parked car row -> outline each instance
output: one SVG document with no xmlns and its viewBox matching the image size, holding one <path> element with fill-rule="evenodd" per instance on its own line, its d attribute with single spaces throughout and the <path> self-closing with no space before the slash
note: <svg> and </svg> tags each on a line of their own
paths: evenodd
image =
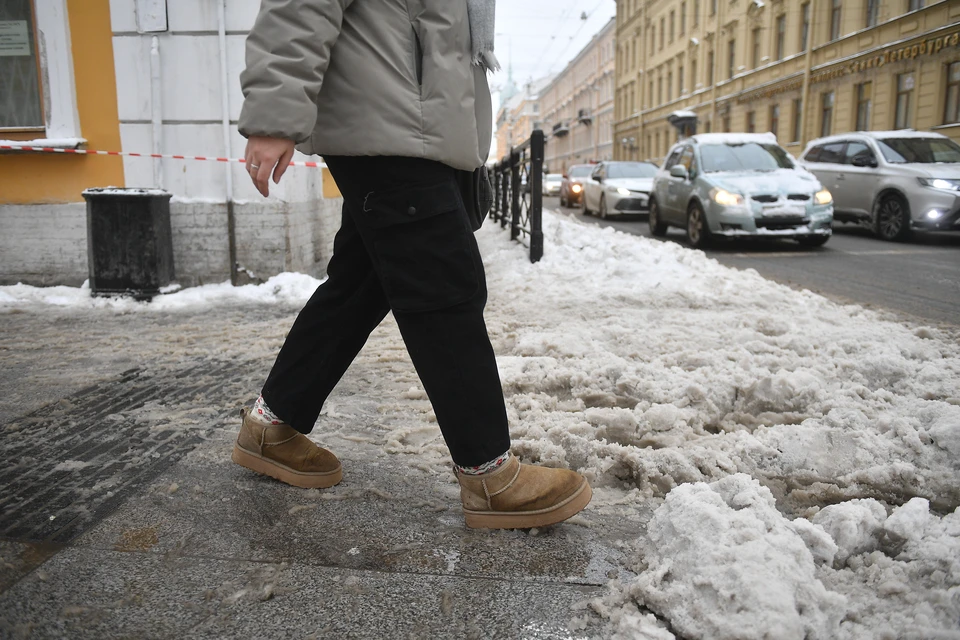
<svg viewBox="0 0 960 640">
<path fill-rule="evenodd" d="M 960 230 L 960 146 L 945 136 L 934 133 L 907 131 L 859 132 L 818 139 L 808 144 L 799 161 L 778 145 L 774 134 L 697 134 L 673 145 L 661 167 L 645 162 L 607 161 L 592 165 L 575 165 L 563 176 L 559 191 L 562 207 L 578 203 L 585 215 L 647 214 L 652 235 L 663 236 L 671 225 L 685 229 L 691 245 L 701 248 L 715 237 L 772 237 L 793 239 L 805 246 L 821 246 L 830 239 L 834 220 L 868 225 L 884 240 L 902 240 L 914 229 Z"/>
</svg>

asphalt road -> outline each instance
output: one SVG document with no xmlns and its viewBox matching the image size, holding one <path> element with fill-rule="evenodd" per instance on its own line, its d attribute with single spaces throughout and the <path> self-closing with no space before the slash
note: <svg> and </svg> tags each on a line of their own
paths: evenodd
<svg viewBox="0 0 960 640">
<path fill-rule="evenodd" d="M 808 289 L 840 302 L 889 311 L 906 320 L 960 327 L 960 233 L 916 233 L 909 242 L 891 243 L 877 239 L 865 228 L 838 223 L 830 241 L 821 248 L 806 249 L 791 241 L 742 241 L 723 243 L 705 252 L 726 266 L 742 269 L 752 268 L 765 277 L 797 289 Z M 558 198 L 544 198 L 544 205 L 590 223 L 613 227 L 623 232 L 650 237 L 645 216 L 613 218 L 606 221 L 583 216 L 578 209 L 560 208 Z M 687 241 L 683 230 L 672 227 L 664 240 L 686 245 Z"/>
</svg>

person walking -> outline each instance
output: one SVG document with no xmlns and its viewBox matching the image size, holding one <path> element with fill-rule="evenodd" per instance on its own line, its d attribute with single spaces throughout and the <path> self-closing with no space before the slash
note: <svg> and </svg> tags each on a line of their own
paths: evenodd
<svg viewBox="0 0 960 640">
<path fill-rule="evenodd" d="M 343 196 L 341 227 L 336 235 L 327 277 L 298 315 L 252 409 L 245 412 L 231 459 L 244 467 L 298 487 L 330 487 L 342 481 L 342 468 L 337 456 L 308 439 L 326 399 L 377 325 L 391 311 L 428 397 L 453 460 L 467 527 L 530 528 L 561 522 L 583 509 L 592 497 L 588 482 L 575 471 L 523 464 L 511 453 L 508 422 L 495 356 L 483 318 L 487 292 L 482 261 L 458 182 L 457 171 L 472 172 L 485 163 L 491 139 L 492 115 L 486 72 L 498 67 L 493 52 L 494 0 L 264 0 L 246 43 L 246 68 L 240 76 L 244 98 L 238 129 L 248 140 L 245 157 L 250 176 L 263 197 L 269 195 L 269 182 L 279 183 L 297 147 L 302 153 L 322 155 Z"/>
</svg>

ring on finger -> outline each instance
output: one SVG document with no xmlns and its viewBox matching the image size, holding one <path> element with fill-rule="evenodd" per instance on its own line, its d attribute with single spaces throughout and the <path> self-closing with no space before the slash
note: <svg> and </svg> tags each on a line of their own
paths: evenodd
<svg viewBox="0 0 960 640">
<path fill-rule="evenodd" d="M 252 163 L 249 165 L 250 169 L 257 170 L 258 170 L 260 166 L 256 164 L 252 164 Z"/>
</svg>

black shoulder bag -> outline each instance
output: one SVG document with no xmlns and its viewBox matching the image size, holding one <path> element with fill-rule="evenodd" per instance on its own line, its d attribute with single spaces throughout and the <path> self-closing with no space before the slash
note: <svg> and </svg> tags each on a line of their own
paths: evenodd
<svg viewBox="0 0 960 640">
<path fill-rule="evenodd" d="M 456 170 L 456 176 L 462 197 L 473 231 L 477 231 L 482 225 L 489 212 L 493 202 L 493 191 L 486 166 L 482 166 L 473 171 Z"/>
</svg>

